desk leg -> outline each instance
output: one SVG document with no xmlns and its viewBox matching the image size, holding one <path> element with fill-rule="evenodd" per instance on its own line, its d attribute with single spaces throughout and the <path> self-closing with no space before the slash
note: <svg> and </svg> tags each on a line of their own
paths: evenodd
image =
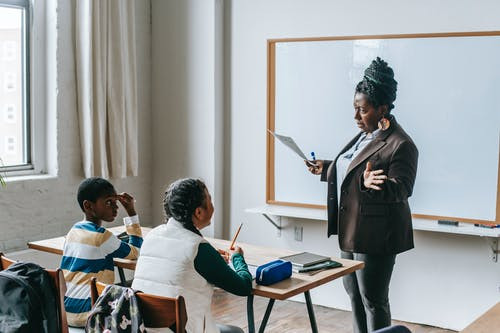
<svg viewBox="0 0 500 333">
<path fill-rule="evenodd" d="M 304 293 L 306 301 L 307 308 L 311 325 L 312 331 L 313 333 L 317 333 L 318 331 L 315 317 L 313 307 L 311 300 L 310 292 L 309 291 L 305 291 Z"/>
<path fill-rule="evenodd" d="M 259 333 L 263 333 L 268 320 L 269 319 L 272 308 L 275 301 L 275 299 L 269 299 L 269 301 L 265 314 L 263 318 L 259 329 Z"/>
<path fill-rule="evenodd" d="M 119 275 L 120 281 L 120 285 L 126 287 L 127 285 L 127 283 L 124 272 L 122 267 L 117 267 L 117 268 Z"/>
<path fill-rule="evenodd" d="M 253 300 L 254 296 L 253 295 L 249 295 L 247 298 L 247 311 L 248 329 L 249 333 L 255 333 L 255 324 L 254 319 L 253 304 Z"/>
</svg>

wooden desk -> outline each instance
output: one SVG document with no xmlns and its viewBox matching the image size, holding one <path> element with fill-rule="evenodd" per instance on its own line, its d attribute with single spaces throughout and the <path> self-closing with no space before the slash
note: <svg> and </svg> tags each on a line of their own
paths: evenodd
<svg viewBox="0 0 500 333">
<path fill-rule="evenodd" d="M 317 327 L 310 294 L 310 290 L 324 284 L 355 271 L 364 267 L 364 262 L 337 258 L 331 258 L 334 260 L 342 263 L 344 266 L 318 272 L 314 275 L 293 273 L 291 278 L 269 286 L 256 285 L 253 281 L 253 293 L 247 298 L 247 310 L 249 333 L 255 333 L 255 325 L 253 307 L 253 301 L 254 295 L 265 297 L 270 299 L 264 316 L 260 324 L 259 332 L 263 332 L 269 318 L 275 300 L 285 300 L 293 296 L 304 293 L 308 312 L 313 332 L 317 332 Z M 243 249 L 246 262 L 251 265 L 258 266 L 280 257 L 297 253 L 297 251 L 286 250 L 282 250 L 243 243 L 237 243 Z M 29 242 L 28 247 L 33 249 L 63 255 L 64 236 L 45 240 Z M 120 259 L 114 259 L 115 264 L 118 268 L 120 274 L 120 278 L 123 284 L 124 279 L 123 268 L 135 270 L 136 260 Z M 229 248 L 230 241 L 211 238 L 206 238 L 215 248 L 225 249 Z M 108 228 L 116 235 L 124 231 L 124 226 Z M 142 227 L 143 237 L 147 234 L 152 228 Z"/>
<path fill-rule="evenodd" d="M 65 236 L 62 236 L 49 239 L 37 241 L 28 242 L 27 244 L 29 248 L 34 249 L 41 251 L 62 255 L 63 251 Z M 123 269 L 135 270 L 136 260 L 115 258 L 114 263 L 117 268 L 119 274 L 121 285 L 126 285 L 126 280 L 125 275 Z M 121 233 L 125 230 L 124 226 L 118 226 L 109 228 L 107 229 L 117 235 Z M 144 238 L 151 229 L 152 228 L 146 227 L 141 227 L 143 236 Z"/>
<path fill-rule="evenodd" d="M 253 281 L 253 295 L 249 296 L 247 300 L 247 310 L 249 333 L 255 333 L 255 326 L 253 310 L 253 299 L 254 295 L 265 297 L 270 299 L 264 316 L 260 324 L 259 332 L 264 332 L 265 327 L 269 318 L 275 300 L 285 300 L 293 296 L 304 293 L 311 326 L 313 332 L 318 332 L 310 294 L 310 290 L 324 284 L 355 271 L 364 267 L 364 262 L 337 258 L 332 258 L 333 260 L 343 263 L 342 267 L 335 268 L 317 272 L 314 275 L 293 273 L 291 278 L 269 286 L 256 285 Z M 244 251 L 245 260 L 248 264 L 257 266 L 287 255 L 298 253 L 297 251 L 286 250 L 282 250 L 242 243 L 237 243 Z M 226 249 L 230 246 L 230 241 L 210 238 L 205 238 L 216 248 Z"/>
<path fill-rule="evenodd" d="M 500 328 L 500 302 L 491 308 L 485 313 L 465 328 L 461 333 L 488 333 L 497 332 Z"/>
</svg>

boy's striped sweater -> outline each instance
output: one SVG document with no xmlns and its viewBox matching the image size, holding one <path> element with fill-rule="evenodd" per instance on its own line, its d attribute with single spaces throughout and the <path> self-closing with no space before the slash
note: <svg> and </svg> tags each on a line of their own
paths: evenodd
<svg viewBox="0 0 500 333">
<path fill-rule="evenodd" d="M 89 221 L 82 221 L 75 224 L 66 236 L 63 251 L 61 266 L 66 282 L 67 290 L 64 301 L 68 322 L 72 326 L 81 327 L 85 325 L 88 314 L 91 308 L 90 291 L 90 279 L 95 276 L 98 281 L 108 284 L 114 283 L 114 267 L 113 258 L 137 259 L 143 240 L 138 215 L 124 218 L 124 222 L 129 239 L 128 243 L 120 240 L 112 232 Z"/>
</svg>

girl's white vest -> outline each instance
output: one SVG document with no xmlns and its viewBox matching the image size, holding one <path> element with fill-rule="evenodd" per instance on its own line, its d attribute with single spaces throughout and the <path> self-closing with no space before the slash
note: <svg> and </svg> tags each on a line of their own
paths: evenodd
<svg viewBox="0 0 500 333">
<path fill-rule="evenodd" d="M 211 303 L 213 292 L 213 285 L 209 284 L 194 268 L 194 260 L 197 254 L 199 243 L 206 242 L 204 238 L 186 229 L 176 220 L 170 219 L 167 224 L 160 225 L 149 232 L 145 238 L 140 251 L 140 256 L 137 263 L 132 288 L 147 293 L 169 297 L 184 296 L 188 318 L 187 323 L 187 332 L 194 333 L 204 332 L 209 333 L 219 333 L 211 314 Z"/>
</svg>

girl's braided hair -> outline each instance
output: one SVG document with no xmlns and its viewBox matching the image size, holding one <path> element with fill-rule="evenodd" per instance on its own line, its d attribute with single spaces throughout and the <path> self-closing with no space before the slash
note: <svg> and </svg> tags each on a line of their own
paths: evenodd
<svg viewBox="0 0 500 333">
<path fill-rule="evenodd" d="M 173 218 L 182 224 L 187 229 L 199 234 L 199 232 L 193 224 L 192 217 L 196 209 L 197 208 L 205 204 L 206 196 L 205 194 L 206 186 L 200 179 L 186 178 L 184 179 L 180 179 L 170 184 L 165 193 L 164 208 L 167 219 Z"/>
</svg>

